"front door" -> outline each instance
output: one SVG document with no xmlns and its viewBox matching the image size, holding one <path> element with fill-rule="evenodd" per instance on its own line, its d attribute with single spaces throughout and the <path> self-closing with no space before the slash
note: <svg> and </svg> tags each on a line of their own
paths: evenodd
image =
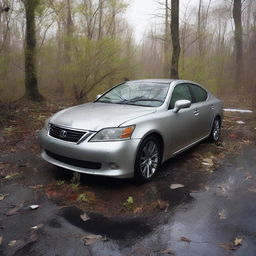
<svg viewBox="0 0 256 256">
<path fill-rule="evenodd" d="M 190 108 L 185 109 L 181 109 L 178 113 L 173 113 L 174 106 L 176 101 L 181 100 L 188 100 L 192 102 L 192 97 L 191 93 L 187 84 L 179 84 L 174 88 L 169 106 L 169 114 L 168 116 L 169 122 L 170 142 L 169 140 L 168 150 L 171 154 L 175 153 L 180 150 L 189 145 L 195 141 L 197 137 L 197 120 L 196 109 L 192 104 Z"/>
</svg>

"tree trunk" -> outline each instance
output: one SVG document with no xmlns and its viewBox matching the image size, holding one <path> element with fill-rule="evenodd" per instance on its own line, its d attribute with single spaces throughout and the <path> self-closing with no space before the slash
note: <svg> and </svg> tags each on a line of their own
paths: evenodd
<svg viewBox="0 0 256 256">
<path fill-rule="evenodd" d="M 66 63 L 70 63 L 70 55 L 71 45 L 71 41 L 70 41 L 73 34 L 73 24 L 71 11 L 71 7 L 70 0 L 67 0 L 66 5 L 67 3 L 66 23 L 65 34 L 66 32 L 64 43 L 64 53 L 65 61 Z"/>
<path fill-rule="evenodd" d="M 169 42 L 170 44 L 169 40 L 170 36 L 169 35 L 169 19 L 168 0 L 166 0 L 165 5 L 165 27 L 164 50 L 164 76 L 167 76 L 169 72 Z"/>
<path fill-rule="evenodd" d="M 202 23 L 201 19 L 202 13 L 202 0 L 199 0 L 198 12 L 197 17 L 198 15 L 197 20 L 197 30 L 198 44 L 199 56 L 202 57 L 204 55 L 203 50 L 203 46 L 202 29 Z"/>
<path fill-rule="evenodd" d="M 236 79 L 235 84 L 238 86 L 236 87 L 240 87 L 241 83 L 243 63 L 243 55 L 242 36 L 242 28 L 241 13 L 242 3 L 241 5 L 241 0 L 234 0 L 233 11 L 233 17 L 235 25 L 235 33 L 234 37 L 235 41 L 235 79 Z"/>
<path fill-rule="evenodd" d="M 171 78 L 178 79 L 179 77 L 179 61 L 180 51 L 179 32 L 179 0 L 172 0 L 171 3 L 171 33 L 173 49 L 172 58 L 171 74 Z"/>
<path fill-rule="evenodd" d="M 99 0 L 99 25 L 98 36 L 98 40 L 100 40 L 102 36 L 102 26 L 103 10 L 103 0 Z"/>
<path fill-rule="evenodd" d="M 23 0 L 23 1 L 25 8 L 26 22 L 25 55 L 25 88 L 26 86 L 25 98 L 29 100 L 36 101 L 42 101 L 43 99 L 42 95 L 39 93 L 38 86 L 37 74 L 36 61 L 36 41 L 35 18 L 35 10 L 39 2 L 38 0 Z"/>
</svg>

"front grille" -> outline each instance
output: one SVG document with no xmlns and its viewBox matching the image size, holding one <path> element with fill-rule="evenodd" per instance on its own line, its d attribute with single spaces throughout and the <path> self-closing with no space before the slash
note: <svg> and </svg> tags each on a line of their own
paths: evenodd
<svg viewBox="0 0 256 256">
<path fill-rule="evenodd" d="M 49 135 L 55 138 L 66 141 L 73 142 L 78 142 L 86 132 L 79 131 L 73 130 L 68 129 L 59 127 L 52 124 L 50 124 Z"/>
<path fill-rule="evenodd" d="M 47 155 L 54 159 L 67 164 L 83 168 L 92 169 L 100 169 L 101 167 L 101 163 L 95 162 L 86 161 L 74 159 L 62 156 L 59 155 L 51 152 L 47 150 L 46 151 Z"/>
</svg>

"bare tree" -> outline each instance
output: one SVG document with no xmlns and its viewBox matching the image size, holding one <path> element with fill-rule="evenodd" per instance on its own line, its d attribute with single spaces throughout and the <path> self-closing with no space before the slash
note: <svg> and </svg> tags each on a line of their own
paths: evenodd
<svg viewBox="0 0 256 256">
<path fill-rule="evenodd" d="M 180 51 L 179 32 L 179 0 L 172 0 L 171 3 L 171 33 L 173 48 L 172 58 L 171 73 L 171 77 L 177 79 L 179 78 L 179 61 Z"/>
<path fill-rule="evenodd" d="M 241 17 L 242 9 L 242 5 L 241 0 L 234 0 L 233 7 L 233 16 L 235 27 L 235 33 L 234 37 L 235 41 L 235 77 L 237 86 L 239 86 L 241 82 L 242 72 L 243 58 L 243 54 L 242 35 L 242 21 Z"/>
<path fill-rule="evenodd" d="M 39 3 L 39 0 L 22 0 L 25 7 L 26 25 L 26 30 L 25 57 L 25 88 L 26 86 L 25 98 L 29 100 L 36 101 L 42 101 L 43 99 L 42 95 L 39 93 L 38 86 L 37 72 L 36 63 L 37 62 L 36 55 L 37 55 L 36 50 L 36 40 L 35 17 L 35 12 L 37 7 Z"/>
</svg>

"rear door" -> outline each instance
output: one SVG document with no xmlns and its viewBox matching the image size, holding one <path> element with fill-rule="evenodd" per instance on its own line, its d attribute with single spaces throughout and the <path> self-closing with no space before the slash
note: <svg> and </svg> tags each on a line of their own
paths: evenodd
<svg viewBox="0 0 256 256">
<path fill-rule="evenodd" d="M 192 97 L 192 103 L 194 111 L 195 116 L 197 120 L 196 121 L 197 125 L 196 135 L 196 139 L 198 140 L 209 135 L 209 133 L 211 129 L 213 118 L 212 104 L 207 100 L 208 98 L 208 94 L 206 90 L 199 86 L 194 84 L 188 84 Z"/>
</svg>

